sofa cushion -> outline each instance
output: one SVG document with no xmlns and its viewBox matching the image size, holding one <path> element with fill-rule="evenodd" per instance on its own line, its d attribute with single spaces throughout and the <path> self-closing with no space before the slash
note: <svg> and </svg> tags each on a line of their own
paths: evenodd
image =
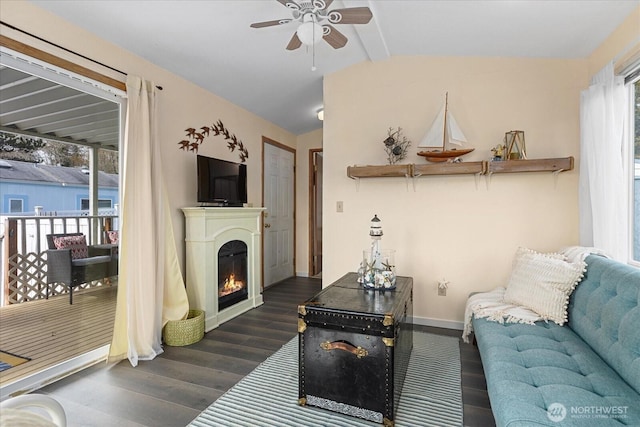
<svg viewBox="0 0 640 427">
<path fill-rule="evenodd" d="M 104 255 L 102 256 L 96 256 L 72 260 L 72 266 L 85 266 L 111 262 L 112 259 L 111 256 Z"/>
<path fill-rule="evenodd" d="M 543 254 L 524 248 L 518 248 L 513 263 L 511 274 L 504 297 L 505 302 L 524 306 L 538 313 L 543 320 L 550 320 L 562 325 L 567 321 L 567 310 L 570 295 L 581 278 L 585 267 L 584 262 L 572 263 L 566 262 L 563 256 L 558 254 Z"/>
<path fill-rule="evenodd" d="M 640 400 L 640 395 L 634 390 L 571 329 L 551 322 L 538 322 L 534 325 L 520 324 L 502 324 L 481 319 L 474 319 L 473 323 L 483 364 L 492 409 L 498 426 L 541 426 L 605 426 L 640 425 L 640 410 L 637 404 Z M 560 407 L 566 411 L 561 423 L 553 420 L 554 409 Z M 609 411 L 610 415 L 595 414 L 596 411 Z"/>
<path fill-rule="evenodd" d="M 73 260 L 88 257 L 88 246 L 84 235 L 74 235 L 72 236 L 66 236 L 54 237 L 53 240 L 56 249 L 71 249 L 71 257 Z"/>
<path fill-rule="evenodd" d="M 113 230 L 107 232 L 107 236 L 110 244 L 118 244 L 119 242 L 119 231 L 115 230 Z"/>
<path fill-rule="evenodd" d="M 585 277 L 572 296 L 569 308 L 569 327 L 592 347 L 596 353 L 617 371 L 636 391 L 640 393 L 640 269 L 602 257 L 591 255 L 586 260 L 588 267 Z"/>
</svg>

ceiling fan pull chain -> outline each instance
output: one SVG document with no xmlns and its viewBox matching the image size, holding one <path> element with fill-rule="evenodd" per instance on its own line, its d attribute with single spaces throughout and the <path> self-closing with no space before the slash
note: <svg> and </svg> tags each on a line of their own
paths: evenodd
<svg viewBox="0 0 640 427">
<path fill-rule="evenodd" d="M 316 71 L 315 60 L 315 45 L 316 44 L 312 45 L 312 64 L 311 71 Z"/>
<path fill-rule="evenodd" d="M 311 49 L 312 47 L 312 64 L 311 71 L 316 71 L 315 60 L 315 44 L 317 43 L 313 43 Z M 313 37 L 315 41 L 315 34 L 316 26 L 313 26 Z"/>
</svg>

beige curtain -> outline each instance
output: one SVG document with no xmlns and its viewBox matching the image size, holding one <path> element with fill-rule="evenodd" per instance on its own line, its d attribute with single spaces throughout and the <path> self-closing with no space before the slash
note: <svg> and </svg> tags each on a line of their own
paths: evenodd
<svg viewBox="0 0 640 427">
<path fill-rule="evenodd" d="M 167 321 L 186 318 L 188 311 L 188 302 L 177 256 L 168 201 L 164 184 L 159 143 L 155 127 L 156 89 L 153 84 L 134 76 L 128 76 L 126 84 L 128 98 L 123 156 L 122 206 L 120 221 L 120 258 L 117 303 L 113 337 L 109 353 L 110 363 L 128 358 L 132 366 L 137 366 L 139 360 L 150 360 L 162 352 L 161 340 L 162 328 Z"/>
</svg>

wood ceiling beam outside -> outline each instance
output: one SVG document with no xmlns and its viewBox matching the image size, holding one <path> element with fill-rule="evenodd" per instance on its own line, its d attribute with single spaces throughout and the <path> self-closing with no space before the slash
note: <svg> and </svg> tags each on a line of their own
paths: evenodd
<svg viewBox="0 0 640 427">
<path fill-rule="evenodd" d="M 91 119 L 91 123 L 103 123 L 106 121 L 111 121 L 116 120 L 115 124 L 119 124 L 118 118 L 113 118 L 112 112 L 108 111 L 104 112 L 101 112 L 83 115 L 65 119 L 53 120 L 39 123 L 36 127 L 45 133 L 62 131 L 86 124 L 88 119 Z"/>
<path fill-rule="evenodd" d="M 89 104 L 82 102 L 82 98 L 68 99 L 64 103 L 51 104 L 44 106 L 35 106 L 13 111 L 3 115 L 3 123 L 5 126 L 22 124 L 27 123 L 32 120 L 36 120 L 49 117 L 55 117 L 66 112 L 86 110 L 93 107 L 95 109 L 90 111 L 99 111 L 100 106 L 108 106 L 109 101 L 100 101 Z M 38 116 L 34 116 L 34 110 L 37 110 Z"/>
</svg>

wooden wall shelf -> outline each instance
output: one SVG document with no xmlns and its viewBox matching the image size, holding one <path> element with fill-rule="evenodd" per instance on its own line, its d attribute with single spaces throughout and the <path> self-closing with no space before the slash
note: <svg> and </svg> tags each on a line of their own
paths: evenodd
<svg viewBox="0 0 640 427">
<path fill-rule="evenodd" d="M 413 164 L 403 164 L 401 165 L 390 165 L 368 166 L 347 166 L 347 174 L 351 179 L 360 178 L 383 177 L 409 177 L 413 176 Z"/>
<path fill-rule="evenodd" d="M 533 159 L 500 161 L 494 162 L 484 161 L 452 163 L 442 163 L 387 165 L 347 166 L 347 174 L 351 179 L 382 177 L 416 177 L 428 175 L 484 174 L 534 172 L 556 172 L 571 171 L 574 167 L 574 158 L 570 157 L 563 158 Z"/>
<path fill-rule="evenodd" d="M 483 174 L 485 171 L 486 162 L 482 161 L 476 161 L 478 162 L 442 163 L 431 163 L 427 164 L 413 165 L 413 176 L 417 177 L 427 175 L 443 175 L 466 174 Z"/>
<path fill-rule="evenodd" d="M 574 168 L 574 157 L 567 157 L 565 158 L 536 159 L 512 160 L 493 162 L 488 162 L 486 172 L 490 174 L 499 173 L 535 172 L 544 172 L 542 171 L 555 172 L 568 171 Z"/>
</svg>

